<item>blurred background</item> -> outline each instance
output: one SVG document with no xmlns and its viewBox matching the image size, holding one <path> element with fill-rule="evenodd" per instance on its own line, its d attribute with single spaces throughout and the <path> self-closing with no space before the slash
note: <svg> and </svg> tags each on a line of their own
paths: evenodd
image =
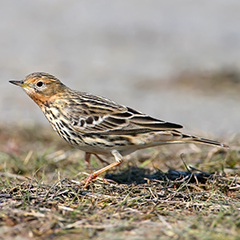
<svg viewBox="0 0 240 240">
<path fill-rule="evenodd" d="M 48 124 L 41 111 L 29 97 L 20 89 L 10 84 L 8 80 L 21 80 L 31 72 L 42 71 L 50 73 L 54 75 L 71 88 L 104 96 L 122 104 L 130 106 L 160 119 L 171 121 L 184 125 L 187 132 L 201 133 L 205 137 L 213 135 L 218 136 L 230 136 L 239 131 L 240 113 L 240 98 L 239 94 L 240 84 L 239 68 L 240 64 L 240 2 L 232 0 L 206 0 L 200 1 L 194 0 L 172 1 L 146 0 L 134 0 L 130 1 L 114 0 L 83 1 L 71 0 L 38 0 L 6 1 L 0 0 L 0 122 L 4 124 L 16 123 L 21 124 Z"/>
</svg>

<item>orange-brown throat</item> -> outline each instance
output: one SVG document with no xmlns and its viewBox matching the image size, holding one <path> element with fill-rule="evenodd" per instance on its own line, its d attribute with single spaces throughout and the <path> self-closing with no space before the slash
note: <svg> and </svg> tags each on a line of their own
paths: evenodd
<svg viewBox="0 0 240 240">
<path fill-rule="evenodd" d="M 37 92 L 31 93 L 30 91 L 28 92 L 24 89 L 26 93 L 30 96 L 37 105 L 42 109 L 46 106 L 49 106 L 53 101 L 54 103 L 54 101 L 56 97 L 56 95 L 53 95 L 49 97 L 50 96 L 46 96 Z"/>
</svg>

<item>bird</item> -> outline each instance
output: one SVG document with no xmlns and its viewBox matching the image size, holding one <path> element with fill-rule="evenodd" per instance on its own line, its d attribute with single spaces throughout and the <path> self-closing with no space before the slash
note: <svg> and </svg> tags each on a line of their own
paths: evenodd
<svg viewBox="0 0 240 240">
<path fill-rule="evenodd" d="M 228 146 L 220 142 L 199 137 L 183 133 L 179 130 L 184 126 L 174 123 L 157 119 L 130 107 L 122 105 L 103 97 L 84 92 L 73 90 L 62 83 L 59 79 L 54 76 L 44 72 L 35 72 L 28 75 L 21 81 L 13 80 L 8 82 L 22 87 L 25 92 L 40 108 L 52 127 L 58 134 L 61 137 L 71 145 L 85 152 L 85 162 L 89 163 L 90 155 L 94 154 L 101 162 L 107 162 L 98 155 L 113 156 L 115 161 L 89 175 L 83 182 L 84 184 L 83 189 L 88 186 L 89 182 L 100 174 L 122 163 L 123 157 L 137 150 L 165 144 L 180 143 L 201 143 L 224 148 L 228 148 Z"/>
</svg>

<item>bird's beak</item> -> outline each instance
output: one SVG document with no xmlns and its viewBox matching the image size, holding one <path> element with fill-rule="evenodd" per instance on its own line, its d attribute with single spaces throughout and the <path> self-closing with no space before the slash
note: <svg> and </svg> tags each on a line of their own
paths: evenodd
<svg viewBox="0 0 240 240">
<path fill-rule="evenodd" d="M 30 85 L 23 83 L 25 82 L 21 81 L 11 80 L 12 81 L 8 81 L 11 83 L 18 86 L 23 87 L 27 87 Z"/>
</svg>

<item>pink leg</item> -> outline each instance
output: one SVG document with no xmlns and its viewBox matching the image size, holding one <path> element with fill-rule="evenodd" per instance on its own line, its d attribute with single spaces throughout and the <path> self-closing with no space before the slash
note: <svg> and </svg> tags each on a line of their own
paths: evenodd
<svg viewBox="0 0 240 240">
<path fill-rule="evenodd" d="M 122 163 L 123 160 L 121 155 L 118 151 L 114 150 L 113 149 L 112 154 L 115 158 L 116 161 L 114 163 L 110 164 L 107 166 L 97 171 L 96 171 L 90 175 L 83 181 L 85 184 L 82 189 L 86 188 L 91 180 L 95 178 L 100 174 Z"/>
<path fill-rule="evenodd" d="M 88 152 L 85 152 L 85 158 L 84 159 L 86 167 L 89 168 L 90 162 L 90 158 L 92 153 Z M 101 162 L 106 164 L 109 165 L 109 163 L 105 160 L 101 158 L 101 157 L 94 153 L 93 153 L 100 161 Z"/>
<path fill-rule="evenodd" d="M 85 154 L 85 159 L 84 157 L 86 167 L 89 168 L 90 162 L 91 153 L 87 152 Z"/>
<path fill-rule="evenodd" d="M 109 165 L 109 163 L 105 160 L 101 158 L 101 157 L 96 154 L 94 154 L 100 161 L 101 162 L 106 164 Z"/>
</svg>

